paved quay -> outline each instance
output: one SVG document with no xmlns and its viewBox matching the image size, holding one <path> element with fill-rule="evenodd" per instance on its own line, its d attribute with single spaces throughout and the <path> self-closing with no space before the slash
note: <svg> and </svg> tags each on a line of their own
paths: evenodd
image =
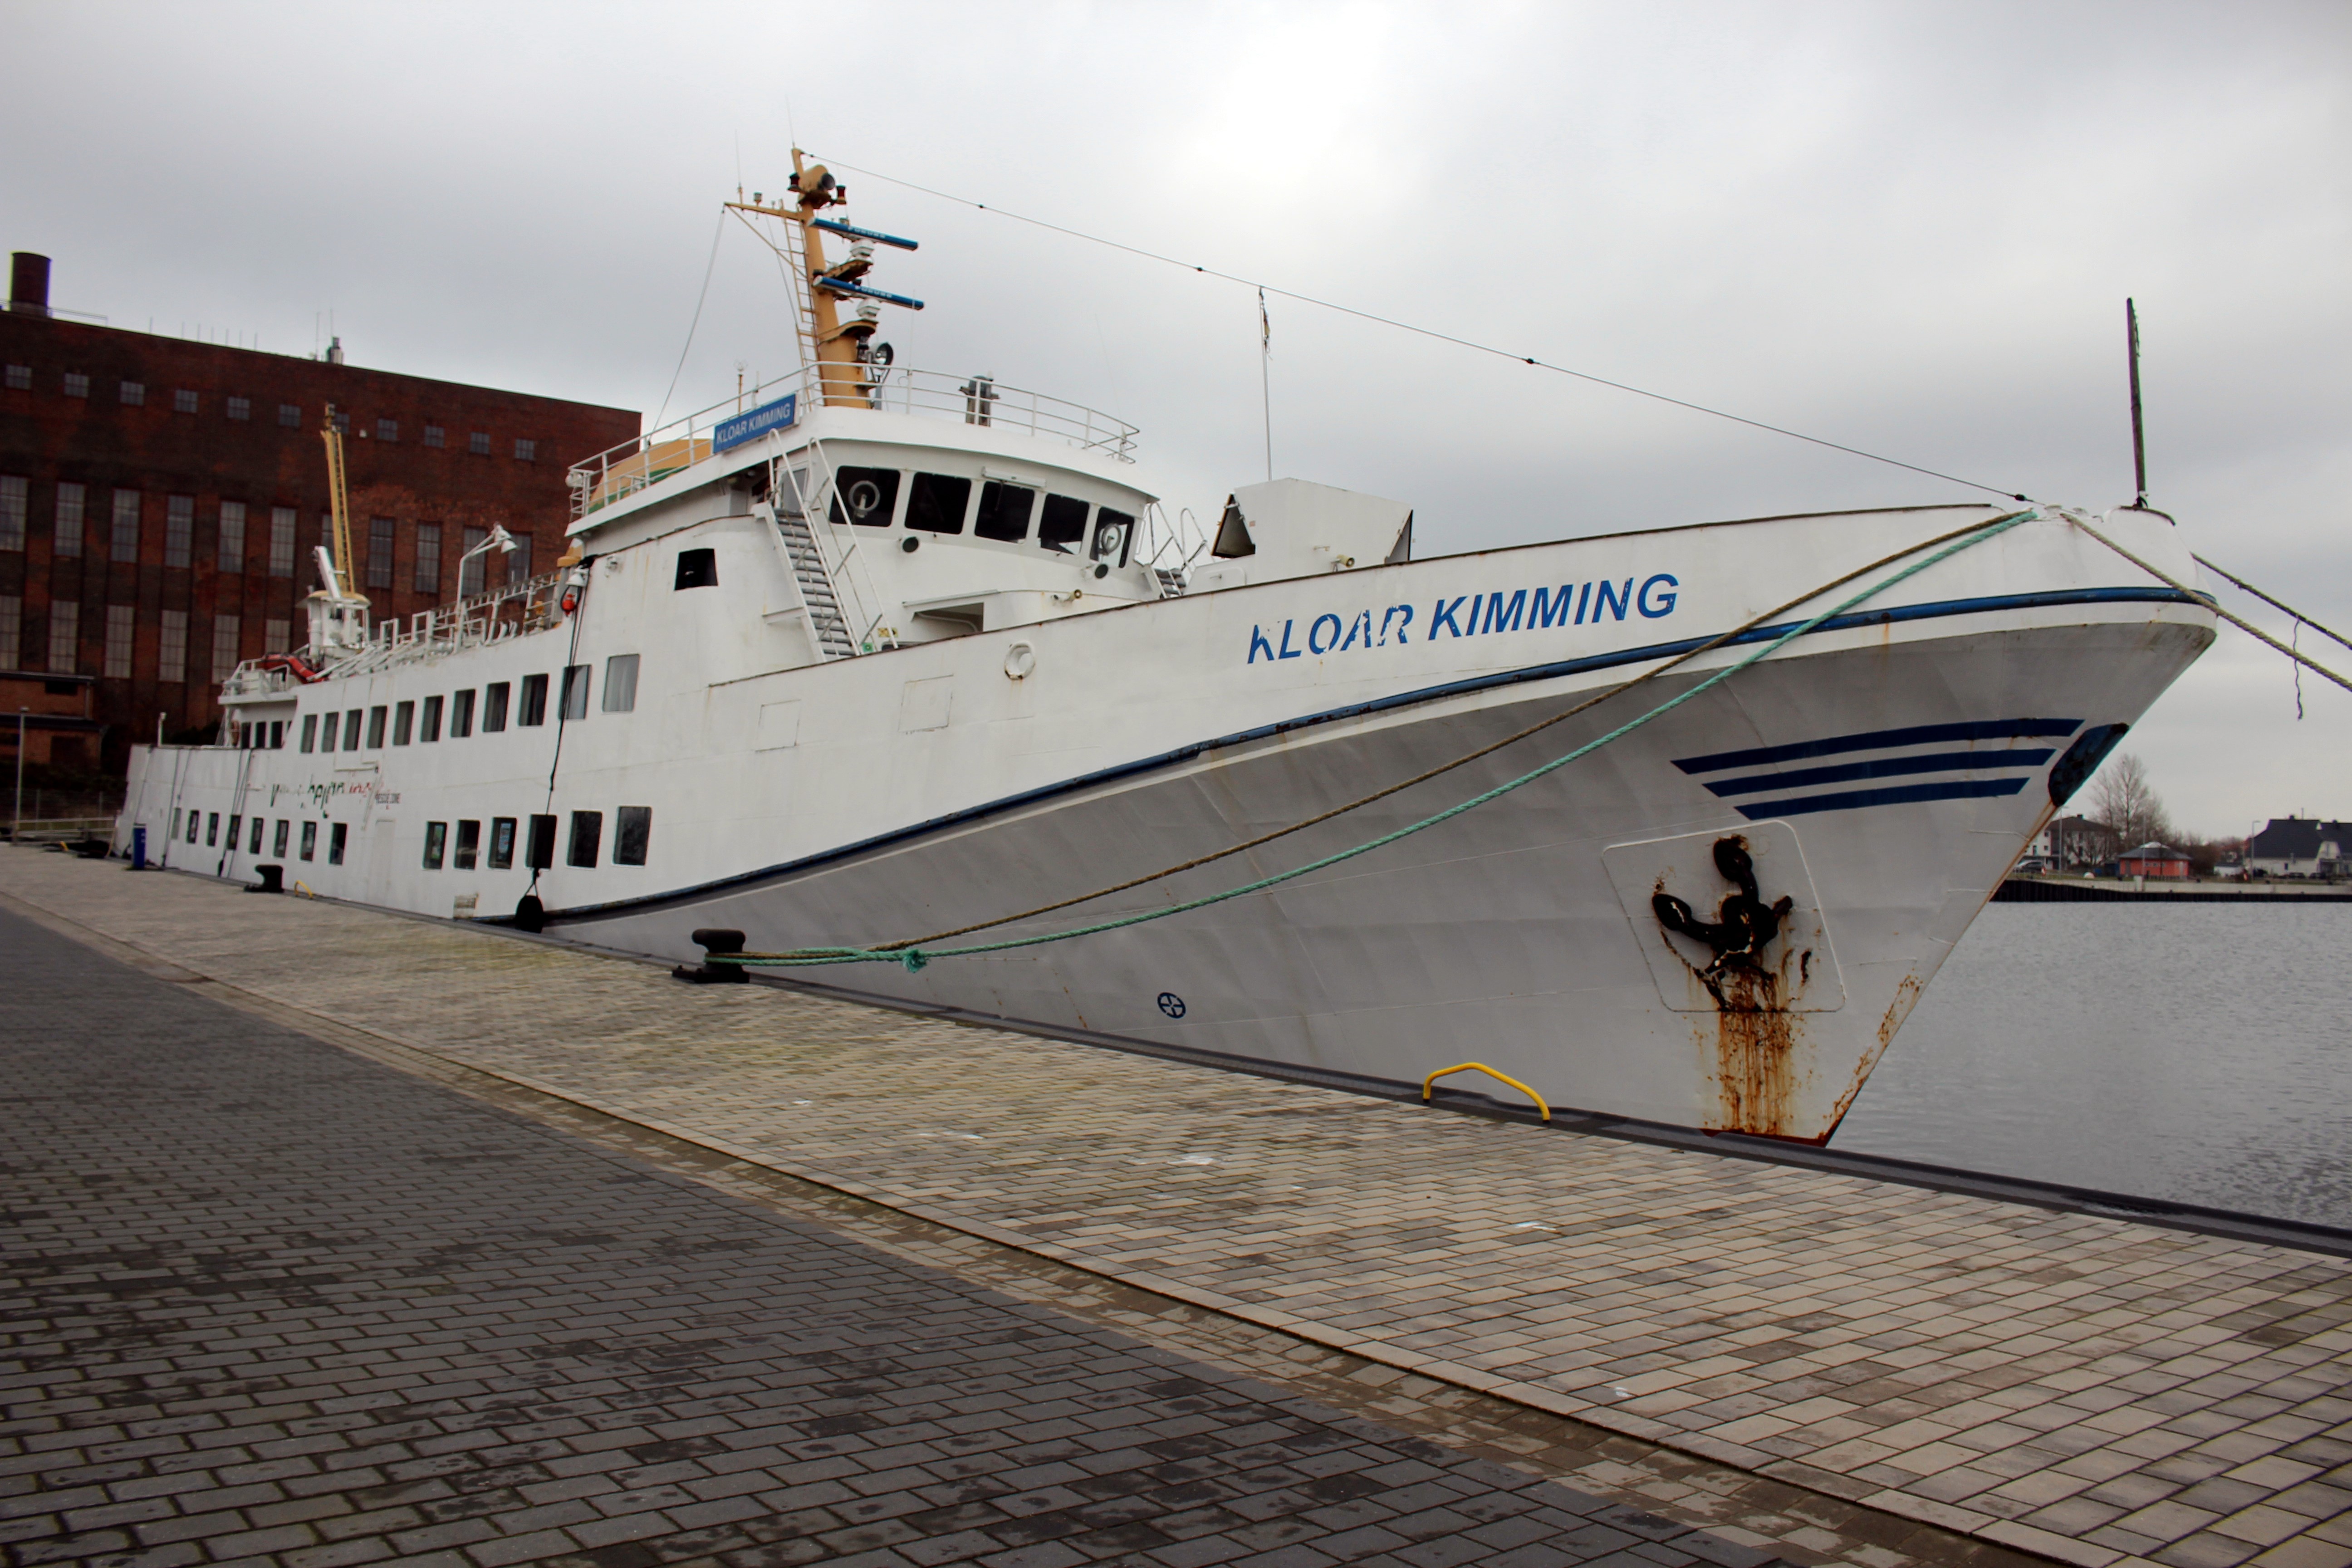
<svg viewBox="0 0 2352 1568">
<path fill-rule="evenodd" d="M 254 899 L 201 881 L 12 850 L 0 856 L 0 892 L 257 997 L 937 1225 L 1438 1384 L 1646 1440 L 1820 1495 L 2090 1567 L 2149 1559 L 2178 1568 L 2339 1568 L 2352 1552 L 2352 1265 L 2282 1248 L 1433 1111 L 752 987 L 678 987 L 656 969 L 450 925 L 296 900 Z"/>
<path fill-rule="evenodd" d="M 0 994 L 0 1037 L 12 1091 L 0 1100 L 9 1241 L 0 1283 L 0 1558 L 14 1564 L 429 1563 L 438 1568 L 943 1564 L 1502 1563 L 1519 1568 L 1754 1568 L 1772 1559 L 1868 1568 L 2023 1568 L 2029 1559 L 1392 1373 L 851 1200 L 327 1026 L 346 1049 L 227 1005 L 196 975 L 154 963 L 141 972 L 0 910 L 13 980 Z"/>
</svg>

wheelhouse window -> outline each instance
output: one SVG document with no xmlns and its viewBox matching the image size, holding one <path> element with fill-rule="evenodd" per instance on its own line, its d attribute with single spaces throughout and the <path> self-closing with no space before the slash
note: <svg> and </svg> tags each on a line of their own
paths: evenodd
<svg viewBox="0 0 2352 1568">
<path fill-rule="evenodd" d="M 499 682 L 488 685 L 484 689 L 483 709 L 481 728 L 484 733 L 503 731 L 507 727 L 511 689 L 509 682 Z"/>
<path fill-rule="evenodd" d="M 425 869 L 437 870 L 443 868 L 448 826 L 442 822 L 426 822 L 423 859 L 423 865 Z"/>
<path fill-rule="evenodd" d="M 1104 507 L 1098 510 L 1090 557 L 1094 562 L 1123 567 L 1127 564 L 1136 521 L 1133 516 Z"/>
<path fill-rule="evenodd" d="M 891 468 L 845 467 L 837 470 L 835 494 L 829 513 L 832 521 L 876 527 L 889 527 L 894 518 L 900 479 L 900 471 Z"/>
<path fill-rule="evenodd" d="M 452 699 L 449 733 L 451 738 L 466 738 L 472 733 L 476 704 L 476 692 L 468 689 L 457 692 Z"/>
<path fill-rule="evenodd" d="M 597 865 L 601 842 L 603 813 L 594 811 L 575 811 L 571 814 L 571 828 L 566 864 L 575 868 L 593 868 Z"/>
<path fill-rule="evenodd" d="M 1064 553 L 1072 553 L 1085 539 L 1090 504 L 1079 499 L 1048 493 L 1043 506 L 1037 539 L 1040 547 Z"/>
<path fill-rule="evenodd" d="M 978 538 L 1015 543 L 1025 539 L 1037 493 L 1034 489 L 990 479 L 983 484 L 973 531 Z"/>
<path fill-rule="evenodd" d="M 708 547 L 681 551 L 677 561 L 674 592 L 718 585 L 715 552 Z"/>
<path fill-rule="evenodd" d="M 543 673 L 526 676 L 521 684 L 521 697 L 518 721 L 520 726 L 539 726 L 546 721 L 549 677 Z M 486 722 L 486 729 L 492 727 Z"/>
<path fill-rule="evenodd" d="M 499 817 L 492 819 L 488 860 L 489 868 L 505 869 L 512 868 L 516 838 L 517 818 Z"/>
<path fill-rule="evenodd" d="M 912 476 L 906 521 L 908 529 L 942 534 L 961 534 L 972 484 L 967 478 L 918 472 Z"/>
<path fill-rule="evenodd" d="M 651 807 L 625 805 L 617 808 L 616 834 L 613 858 L 615 864 L 639 866 L 646 865 L 650 836 Z"/>
<path fill-rule="evenodd" d="M 452 858 L 454 869 L 469 870 L 476 868 L 479 848 L 481 824 L 478 820 L 459 820 L 456 826 L 456 837 Z"/>
<path fill-rule="evenodd" d="M 424 699 L 421 719 L 420 742 L 434 742 L 439 741 L 445 700 L 439 694 Z"/>
</svg>

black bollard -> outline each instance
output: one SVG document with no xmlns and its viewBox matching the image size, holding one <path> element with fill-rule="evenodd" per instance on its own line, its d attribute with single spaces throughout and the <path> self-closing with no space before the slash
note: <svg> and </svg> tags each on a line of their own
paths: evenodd
<svg viewBox="0 0 2352 1568">
<path fill-rule="evenodd" d="M 278 864 L 257 865 L 254 868 L 259 881 L 244 890 L 251 893 L 280 894 L 285 891 L 282 881 L 284 867 Z"/>
<path fill-rule="evenodd" d="M 672 976 L 685 983 L 699 984 L 748 983 L 748 973 L 743 965 L 729 963 L 712 964 L 707 961 L 699 965 L 676 965 Z M 740 953 L 744 950 L 745 933 L 738 930 L 719 928 L 701 928 L 691 931 L 691 941 L 705 949 L 706 953 Z"/>
</svg>

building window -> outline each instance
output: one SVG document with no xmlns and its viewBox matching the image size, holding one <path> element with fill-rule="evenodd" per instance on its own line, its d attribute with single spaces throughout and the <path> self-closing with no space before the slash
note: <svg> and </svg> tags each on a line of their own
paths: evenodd
<svg viewBox="0 0 2352 1568">
<path fill-rule="evenodd" d="M 416 704 L 412 700 L 397 702 L 394 710 L 392 742 L 394 746 L 404 746 L 411 743 Z"/>
<path fill-rule="evenodd" d="M 471 735 L 476 705 L 474 689 L 468 689 L 457 692 L 451 700 L 451 712 L 449 732 L 451 739 L 465 738 Z"/>
<path fill-rule="evenodd" d="M 110 560 L 121 563 L 136 563 L 139 552 L 139 531 L 142 494 L 136 490 L 117 489 L 111 492 Z"/>
<path fill-rule="evenodd" d="M 272 508 L 268 574 L 276 578 L 291 578 L 294 574 L 297 510 L 289 507 Z"/>
<path fill-rule="evenodd" d="M 640 656 L 632 654 L 608 658 L 602 702 L 603 710 L 609 712 L 633 712 L 635 700 Z"/>
<path fill-rule="evenodd" d="M 198 412 L 199 403 L 198 394 L 194 390 L 179 389 L 173 393 L 173 411 L 179 414 L 194 415 Z"/>
<path fill-rule="evenodd" d="M 167 526 L 163 564 L 172 567 L 188 567 L 191 563 L 195 500 L 193 496 L 173 495 L 167 497 Z M 121 492 L 117 491 L 117 560 L 125 559 L 121 553 Z M 132 545 L 134 560 L 136 545 L 134 531 Z"/>
<path fill-rule="evenodd" d="M 17 595 L 0 595 L 0 670 L 15 670 L 21 668 L 22 610 L 22 596 Z"/>
<path fill-rule="evenodd" d="M 453 867 L 463 871 L 476 868 L 479 847 L 481 825 L 478 820 L 460 820 L 457 824 L 453 858 Z"/>
<path fill-rule="evenodd" d="M 317 714 L 309 714 L 302 717 L 299 748 L 299 752 L 307 754 L 315 751 L 319 719 Z"/>
<path fill-rule="evenodd" d="M 434 742 L 439 740 L 444 700 L 441 696 L 436 695 L 424 699 L 422 714 L 421 742 Z"/>
<path fill-rule="evenodd" d="M 543 673 L 526 676 L 521 684 L 521 695 L 518 722 L 520 726 L 541 726 L 546 720 L 549 677 Z"/>
<path fill-rule="evenodd" d="M 487 456 L 490 455 L 490 437 L 487 432 L 474 432 L 469 435 L 468 450 L 471 455 Z"/>
<path fill-rule="evenodd" d="M 438 524 L 420 523 L 415 530 L 415 559 L 414 587 L 416 592 L 437 595 L 439 585 L 441 529 Z"/>
<path fill-rule="evenodd" d="M 393 586 L 397 522 L 393 518 L 374 517 L 370 521 L 365 584 L 371 588 L 389 589 Z"/>
<path fill-rule="evenodd" d="M 443 427 L 436 425 L 426 424 L 423 429 L 423 446 L 432 448 L 442 448 L 445 444 L 445 432 Z M 461 824 L 461 837 L 463 829 Z"/>
<path fill-rule="evenodd" d="M 290 620 L 283 618 L 270 618 L 265 620 L 264 655 L 284 654 L 289 651 L 290 638 Z"/>
<path fill-rule="evenodd" d="M 32 384 L 32 368 L 28 365 L 12 363 L 5 366 L 5 384 L 8 390 L 29 390 Z"/>
<path fill-rule="evenodd" d="M 383 748 L 385 742 L 388 708 L 378 704 L 369 710 L 366 744 L 369 750 L 378 750 Z"/>
<path fill-rule="evenodd" d="M 516 586 L 529 581 L 531 575 L 532 550 L 532 537 L 525 533 L 512 535 L 514 549 L 507 556 L 507 585 Z"/>
<path fill-rule="evenodd" d="M 425 869 L 438 870 L 443 867 L 448 825 L 443 822 L 426 822 L 423 865 Z"/>
<path fill-rule="evenodd" d="M 60 557 L 79 557 L 84 552 L 86 489 L 81 483 L 61 482 L 58 487 L 54 516 L 54 553 Z"/>
<path fill-rule="evenodd" d="M 126 380 L 119 383 L 119 399 L 123 405 L 143 406 L 145 400 L 145 388 L 143 384 Z"/>
<path fill-rule="evenodd" d="M 55 673 L 74 673 L 77 665 L 79 631 L 79 604 L 70 601 L 61 602 L 53 601 L 50 606 L 47 668 Z"/>
<path fill-rule="evenodd" d="M 529 462 L 536 460 L 536 451 L 537 444 L 535 440 L 516 437 L 513 447 L 513 455 L 517 460 Z"/>
<path fill-rule="evenodd" d="M 587 710 L 587 700 L 593 672 L 593 665 L 565 666 L 562 691 L 560 715 L 565 721 L 585 720 Z"/>
<path fill-rule="evenodd" d="M 278 408 L 278 421 L 281 427 L 289 428 L 299 428 L 301 422 L 301 411 L 299 405 L 289 404 L 280 404 Z"/>
<path fill-rule="evenodd" d="M 471 597 L 483 592 L 485 577 L 485 555 L 476 552 L 488 537 L 487 531 L 476 528 L 464 528 L 461 534 L 463 548 L 457 593 L 460 598 Z"/>
<path fill-rule="evenodd" d="M 213 649 L 212 678 L 215 682 L 225 680 L 235 671 L 238 662 L 240 619 L 235 615 L 215 615 L 213 624 Z"/>
<path fill-rule="evenodd" d="M 158 678 L 162 680 L 174 682 L 184 680 L 188 634 L 188 613 L 183 610 L 165 609 L 160 613 L 159 659 Z"/>
<path fill-rule="evenodd" d="M 26 548 L 26 523 L 28 510 L 28 481 L 25 477 L 0 475 L 0 551 L 21 552 Z"/>
<path fill-rule="evenodd" d="M 615 864 L 641 866 L 646 864 L 649 843 L 651 811 L 650 807 L 625 805 L 618 807 L 614 860 Z"/>
<path fill-rule="evenodd" d="M 281 859 L 288 854 L 288 843 L 290 822 L 287 819 L 277 819 L 272 839 L 272 857 Z"/>
<path fill-rule="evenodd" d="M 89 379 L 87 374 L 68 372 L 63 374 L 63 395 L 75 398 L 88 398 L 89 392 Z"/>
<path fill-rule="evenodd" d="M 492 819 L 488 864 L 490 868 L 504 869 L 512 868 L 518 819 L 499 817 Z"/>
<path fill-rule="evenodd" d="M 331 825 L 328 863 L 331 865 L 341 865 L 344 863 L 348 838 L 348 824 L 337 822 Z"/>
<path fill-rule="evenodd" d="M 219 539 L 218 565 L 222 572 L 242 574 L 245 564 L 245 538 L 247 513 L 246 504 L 238 501 L 222 501 L 219 511 Z"/>
<path fill-rule="evenodd" d="M 481 727 L 484 733 L 500 732 L 506 729 L 511 691 L 510 684 L 506 682 L 491 683 L 485 688 Z"/>
<path fill-rule="evenodd" d="M 375 431 L 375 438 L 382 441 L 397 442 L 399 438 L 397 420 L 380 418 L 376 421 Z"/>
<path fill-rule="evenodd" d="M 239 422 L 248 422 L 251 415 L 251 402 L 249 398 L 239 396 L 230 396 L 226 401 L 226 416 L 230 420 Z M 282 847 L 278 853 L 283 853 Z"/>
<path fill-rule="evenodd" d="M 132 605 L 111 605 L 108 606 L 104 673 L 108 679 L 126 679 L 131 677 L 136 611 Z"/>
<path fill-rule="evenodd" d="M 572 867 L 592 868 L 598 864 L 603 817 L 602 812 L 575 811 L 571 814 L 571 831 L 566 862 Z"/>
<path fill-rule="evenodd" d="M 299 857 L 304 861 L 311 861 L 315 857 L 318 824 L 314 821 L 305 821 L 302 825 Z"/>
</svg>

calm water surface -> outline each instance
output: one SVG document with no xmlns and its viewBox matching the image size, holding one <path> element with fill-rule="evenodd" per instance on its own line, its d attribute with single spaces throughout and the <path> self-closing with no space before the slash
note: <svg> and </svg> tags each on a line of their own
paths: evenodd
<svg viewBox="0 0 2352 1568">
<path fill-rule="evenodd" d="M 1926 993 L 1832 1142 L 1836 1148 L 2352 1227 L 2352 904 L 2248 908 L 2211 903 L 2182 906 L 1999 904 L 1987 907 Z"/>
</svg>

